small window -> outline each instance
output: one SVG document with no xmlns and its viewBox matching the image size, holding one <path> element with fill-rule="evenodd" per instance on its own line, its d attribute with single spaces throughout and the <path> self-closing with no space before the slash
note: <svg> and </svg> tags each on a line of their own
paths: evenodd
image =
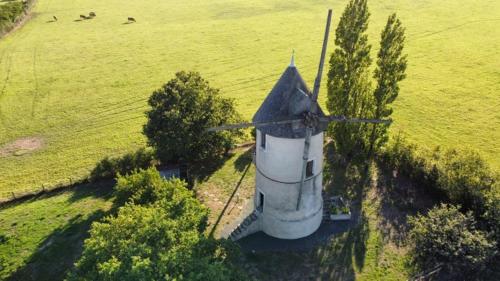
<svg viewBox="0 0 500 281">
<path fill-rule="evenodd" d="M 262 132 L 261 133 L 261 146 L 264 150 L 266 147 L 266 134 Z"/>
<path fill-rule="evenodd" d="M 306 171 L 306 177 L 312 177 L 313 175 L 314 160 L 311 160 L 307 162 Z"/>
</svg>

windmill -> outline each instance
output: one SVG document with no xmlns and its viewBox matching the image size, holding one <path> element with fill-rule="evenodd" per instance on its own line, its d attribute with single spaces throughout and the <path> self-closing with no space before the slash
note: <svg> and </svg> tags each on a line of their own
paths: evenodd
<svg viewBox="0 0 500 281">
<path fill-rule="evenodd" d="M 238 228 L 231 234 L 231 239 L 236 240 L 254 232 L 261 230 L 271 236 L 284 239 L 296 239 L 310 235 L 318 229 L 321 223 L 323 215 L 322 185 L 323 149 L 323 132 L 330 122 L 342 122 L 389 123 L 390 120 L 351 118 L 343 116 L 328 116 L 324 114 L 317 102 L 321 81 L 329 34 L 332 11 L 329 9 L 321 55 L 317 74 L 312 93 L 308 88 L 298 71 L 293 56 L 290 64 L 285 71 L 254 116 L 252 122 L 226 125 L 208 129 L 208 131 L 217 131 L 252 127 L 256 127 L 256 155 L 255 159 L 256 173 L 256 184 L 254 200 L 254 212 L 242 222 Z"/>
</svg>

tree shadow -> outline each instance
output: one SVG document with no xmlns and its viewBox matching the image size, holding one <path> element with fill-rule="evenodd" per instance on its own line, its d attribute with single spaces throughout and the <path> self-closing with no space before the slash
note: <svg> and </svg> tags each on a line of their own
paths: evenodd
<svg viewBox="0 0 500 281">
<path fill-rule="evenodd" d="M 194 182 L 202 182 L 207 180 L 211 175 L 222 167 L 226 161 L 232 157 L 235 153 L 228 153 L 228 154 L 210 161 L 202 161 L 198 163 L 192 164 L 188 169 L 188 182 L 190 186 L 194 186 Z"/>
<path fill-rule="evenodd" d="M 441 201 L 429 194 L 422 188 L 418 186 L 406 177 L 397 173 L 391 169 L 379 167 L 379 171 L 378 180 L 376 186 L 381 201 L 379 210 L 380 220 L 379 227 L 385 242 L 390 241 L 394 243 L 398 246 L 404 246 L 405 244 L 409 229 L 408 222 L 408 216 L 412 216 L 421 213 L 425 213 Z"/>
<path fill-rule="evenodd" d="M 92 223 L 93 222 L 102 218 L 107 215 L 116 211 L 116 209 L 112 209 L 106 212 L 101 210 L 94 212 L 84 219 L 81 213 L 71 218 L 66 225 L 60 227 L 55 230 L 38 245 L 38 249 L 29 257 L 25 265 L 13 273 L 7 280 L 62 280 L 66 277 L 67 272 L 74 264 L 80 256 L 83 249 L 83 241 L 89 236 L 88 232 Z"/>
<path fill-rule="evenodd" d="M 364 268 L 367 249 L 367 243 L 370 233 L 369 223 L 368 218 L 363 207 L 363 201 L 370 186 L 372 172 L 368 161 L 360 161 L 352 160 L 349 162 L 343 162 L 333 156 L 334 152 L 334 147 L 328 144 L 325 148 L 326 153 L 325 170 L 325 195 L 339 195 L 346 199 L 350 203 L 351 217 L 350 228 L 348 232 L 332 239 L 328 245 L 319 249 L 317 253 L 317 258 L 322 268 L 321 276 L 321 280 L 354 280 L 355 276 L 354 267 L 360 271 Z"/>
<path fill-rule="evenodd" d="M 251 164 L 253 161 L 254 154 L 255 152 L 254 147 L 253 147 L 249 149 L 242 154 L 238 156 L 234 163 L 234 166 L 237 171 L 242 172 L 246 170 L 249 164 Z"/>
<path fill-rule="evenodd" d="M 99 182 L 76 185 L 72 190 L 72 195 L 68 198 L 68 202 L 73 203 L 85 198 L 91 197 L 94 198 L 102 198 L 109 201 L 113 196 L 113 188 L 115 184 L 115 180 L 104 180 Z"/>
</svg>

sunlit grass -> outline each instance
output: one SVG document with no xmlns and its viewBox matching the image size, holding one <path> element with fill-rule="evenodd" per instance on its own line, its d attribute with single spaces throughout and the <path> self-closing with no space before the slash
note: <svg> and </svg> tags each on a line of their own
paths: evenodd
<svg viewBox="0 0 500 281">
<path fill-rule="evenodd" d="M 42 138 L 45 144 L 41 149 L 30 154 L 0 158 L 0 198 L 9 198 L 12 192 L 30 191 L 86 176 L 94 164 L 104 156 L 120 154 L 144 145 L 145 141 L 141 133 L 147 97 L 180 70 L 197 70 L 226 96 L 235 98 L 239 111 L 249 120 L 290 60 L 290 54 L 295 48 L 297 66 L 311 87 L 320 51 L 327 7 L 334 8 L 334 28 L 347 1 L 231 0 L 209 0 L 175 1 L 171 0 L 107 1 L 85 0 L 70 1 L 56 0 L 38 0 L 33 19 L 22 28 L 0 41 L 0 144 L 6 144 L 20 137 L 33 136 Z M 400 97 L 396 103 L 394 128 L 403 130 L 413 139 L 424 145 L 462 146 L 479 150 L 497 170 L 500 165 L 500 114 L 500 52 L 500 2 L 463 0 L 385 1 L 370 0 L 369 5 L 372 14 L 369 31 L 375 57 L 380 32 L 388 15 L 397 11 L 407 29 L 408 79 L 403 83 Z M 92 11 L 98 16 L 91 20 L 77 21 L 80 14 L 87 14 Z M 138 21 L 133 24 L 124 24 L 130 15 Z M 325 89 L 320 94 L 320 102 L 325 103 Z M 60 21 L 48 23 L 54 14 Z M 328 50 L 333 51 L 333 39 Z"/>
</svg>

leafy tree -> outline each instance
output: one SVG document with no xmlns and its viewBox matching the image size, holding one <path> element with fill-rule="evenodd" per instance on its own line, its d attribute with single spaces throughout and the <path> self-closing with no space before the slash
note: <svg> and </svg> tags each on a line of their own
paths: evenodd
<svg viewBox="0 0 500 281">
<path fill-rule="evenodd" d="M 336 32 L 335 44 L 336 48 L 330 59 L 330 69 L 328 75 L 328 93 L 327 108 L 332 115 L 343 115 L 347 117 L 367 117 L 372 109 L 371 92 L 371 85 L 369 81 L 369 67 L 371 63 L 370 52 L 371 47 L 368 43 L 368 37 L 365 33 L 368 27 L 369 14 L 366 0 L 351 0 L 345 9 L 341 17 Z M 329 129 L 329 134 L 333 137 L 337 151 L 347 160 L 355 156 L 355 152 L 365 149 L 368 139 L 365 123 L 333 123 Z"/>
<path fill-rule="evenodd" d="M 175 78 L 166 83 L 163 87 L 153 93 L 148 102 L 152 109 L 147 112 L 148 121 L 143 130 L 148 139 L 148 144 L 155 148 L 160 160 L 164 162 L 179 162 L 190 164 L 216 159 L 231 148 L 235 141 L 235 132 L 230 131 L 212 132 L 207 132 L 206 129 L 228 123 L 233 123 L 241 120 L 235 109 L 233 100 L 221 97 L 218 90 L 211 87 L 208 82 L 201 77 L 198 72 L 177 72 Z"/>
<path fill-rule="evenodd" d="M 476 229 L 476 223 L 471 213 L 462 214 L 456 206 L 442 204 L 430 210 L 427 216 L 419 215 L 415 217 L 410 217 L 409 221 L 412 228 L 409 235 L 410 239 L 411 247 L 410 255 L 414 264 L 418 269 L 423 270 L 442 264 L 445 272 L 451 276 L 469 276 L 471 279 L 485 269 L 486 265 L 491 261 L 495 254 L 496 243 L 490 239 L 488 235 L 484 232 Z"/>
<path fill-rule="evenodd" d="M 246 276 L 236 266 L 239 259 L 239 251 L 230 241 L 207 238 L 204 234 L 208 213 L 207 208 L 194 198 L 192 192 L 185 188 L 185 184 L 178 180 L 161 183 L 159 173 L 153 169 L 135 173 L 126 177 L 120 177 L 117 192 L 130 195 L 130 200 L 125 206 L 119 209 L 117 216 L 109 216 L 102 221 L 93 223 L 89 238 L 85 240 L 83 254 L 68 277 L 69 280 L 208 280 L 244 280 Z"/>
<path fill-rule="evenodd" d="M 374 76 L 377 82 L 377 86 L 374 92 L 374 112 L 373 117 L 377 119 L 389 118 L 393 111 L 389 106 L 397 97 L 399 93 L 399 82 L 406 77 L 405 73 L 407 65 L 407 57 L 403 53 L 405 37 L 404 32 L 405 30 L 396 14 L 392 14 L 388 19 L 386 26 L 381 35 L 380 49 L 378 53 L 377 66 Z M 383 124 L 372 124 L 372 130 L 370 140 L 369 154 L 378 149 L 387 142 L 388 138 L 387 132 L 389 125 Z"/>
</svg>

